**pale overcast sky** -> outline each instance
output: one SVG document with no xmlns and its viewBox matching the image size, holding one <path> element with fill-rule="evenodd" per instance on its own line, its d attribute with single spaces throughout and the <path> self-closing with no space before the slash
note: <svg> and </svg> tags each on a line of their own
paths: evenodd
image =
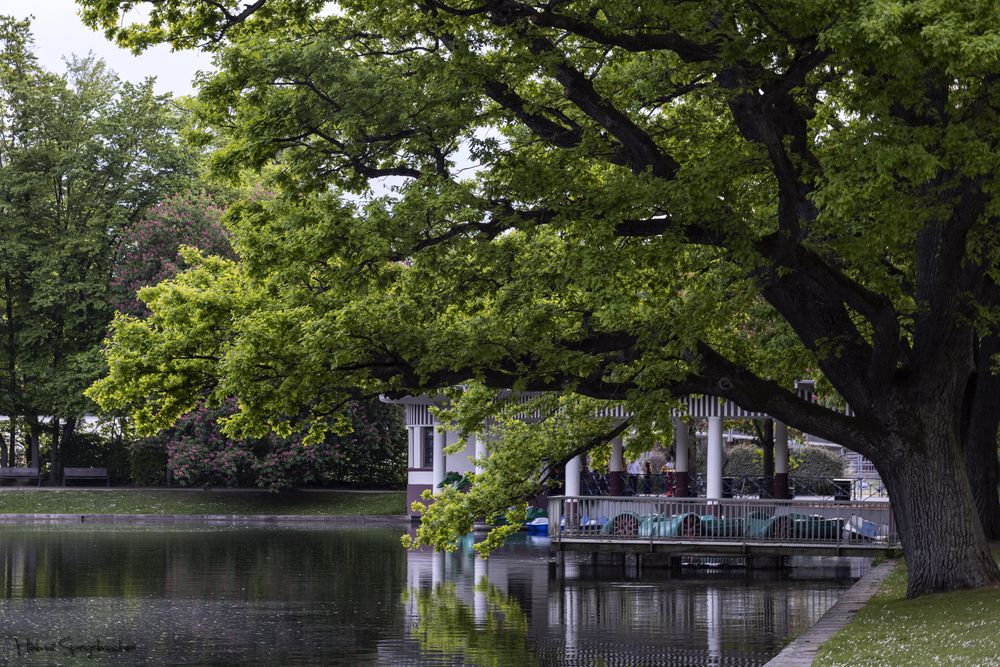
<svg viewBox="0 0 1000 667">
<path fill-rule="evenodd" d="M 173 92 L 179 96 L 194 93 L 191 81 L 197 70 L 211 70 L 211 60 L 207 55 L 195 52 L 170 52 L 168 47 L 158 47 L 148 50 L 138 57 L 109 43 L 101 33 L 92 31 L 85 27 L 80 20 L 74 0 L 0 0 L 0 13 L 23 19 L 33 14 L 32 29 L 35 39 L 35 51 L 42 65 L 49 71 L 64 72 L 63 58 L 72 54 L 82 56 L 90 52 L 105 60 L 123 79 L 138 82 L 149 76 L 156 76 L 156 92 Z"/>
</svg>

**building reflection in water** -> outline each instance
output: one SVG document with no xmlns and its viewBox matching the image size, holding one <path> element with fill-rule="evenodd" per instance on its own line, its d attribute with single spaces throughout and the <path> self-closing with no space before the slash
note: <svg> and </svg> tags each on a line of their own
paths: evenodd
<svg viewBox="0 0 1000 667">
<path fill-rule="evenodd" d="M 816 561 L 807 569 L 772 571 L 733 569 L 705 570 L 694 569 L 644 570 L 640 576 L 629 576 L 623 566 L 596 566 L 583 559 L 568 559 L 562 569 L 548 565 L 544 549 L 530 549 L 532 540 L 544 543 L 544 538 L 521 537 L 521 543 L 484 561 L 475 557 L 470 537 L 453 553 L 410 552 L 407 556 L 406 611 L 409 637 L 418 643 L 426 661 L 447 664 L 548 664 L 752 665 L 765 663 L 789 640 L 817 621 L 866 566 L 856 561 L 839 560 L 832 566 Z M 523 626 L 523 637 L 511 636 Z"/>
</svg>

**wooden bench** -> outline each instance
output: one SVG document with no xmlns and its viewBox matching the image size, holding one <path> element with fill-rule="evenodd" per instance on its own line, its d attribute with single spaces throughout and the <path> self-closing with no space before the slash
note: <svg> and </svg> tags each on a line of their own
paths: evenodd
<svg viewBox="0 0 1000 667">
<path fill-rule="evenodd" d="M 65 488 L 67 480 L 73 479 L 78 480 L 105 480 L 106 486 L 110 487 L 110 479 L 107 468 L 96 468 L 92 467 L 86 468 L 81 468 L 67 467 L 63 469 L 63 485 Z"/>
<path fill-rule="evenodd" d="M 41 476 L 38 468 L 1 467 L 0 468 L 0 480 L 9 479 L 15 480 L 22 479 L 35 479 L 39 487 L 41 483 Z"/>
</svg>

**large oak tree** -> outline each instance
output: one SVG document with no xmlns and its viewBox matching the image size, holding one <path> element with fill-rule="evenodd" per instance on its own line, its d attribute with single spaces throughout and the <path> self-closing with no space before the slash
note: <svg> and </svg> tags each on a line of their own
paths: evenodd
<svg viewBox="0 0 1000 667">
<path fill-rule="evenodd" d="M 966 471 L 963 448 L 994 481 L 976 480 L 985 519 L 996 504 L 994 374 L 998 291 L 997 178 L 1000 96 L 1000 17 L 991 3 L 969 1 L 629 2 L 486 0 L 361 1 L 263 0 L 244 2 L 81 0 L 85 21 L 135 49 L 160 41 L 215 50 L 220 71 L 201 85 L 201 121 L 222 146 L 214 161 L 222 171 L 279 163 L 270 173 L 284 197 L 237 206 L 230 215 L 241 263 L 205 259 L 199 268 L 146 294 L 153 316 L 144 323 L 121 319 L 110 347 L 111 376 L 93 391 L 104 403 L 130 407 L 148 428 L 167 424 L 206 392 L 240 396 L 242 410 L 231 426 L 251 431 L 302 422 L 321 424 L 353 393 L 424 391 L 455 385 L 549 391 L 560 420 L 589 411 L 558 394 L 628 401 L 639 429 L 655 428 L 671 398 L 693 392 L 721 396 L 847 446 L 873 460 L 888 486 L 909 567 L 909 594 L 999 583 Z M 527 474 L 543 454 L 512 420 L 513 437 L 498 441 L 480 485 L 499 503 L 526 489 L 509 471 Z M 788 388 L 791 376 L 811 366 L 852 411 L 802 401 Z M 592 445 L 586 427 L 549 430 L 549 463 Z M 471 424 L 493 399 L 467 402 L 456 415 Z M 129 9 L 149 4 L 146 23 L 128 24 Z M 337 189 L 362 197 L 338 200 Z"/>
</svg>

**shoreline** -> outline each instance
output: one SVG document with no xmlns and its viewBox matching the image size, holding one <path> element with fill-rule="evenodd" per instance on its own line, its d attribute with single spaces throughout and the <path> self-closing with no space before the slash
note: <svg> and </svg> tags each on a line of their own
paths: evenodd
<svg viewBox="0 0 1000 667">
<path fill-rule="evenodd" d="M 254 514 L 242 515 L 210 514 L 6 514 L 0 513 L 0 525 L 93 524 L 105 525 L 122 524 L 150 525 L 165 524 L 187 524 L 244 525 L 263 524 L 278 525 L 282 524 L 293 525 L 311 524 L 352 526 L 362 524 L 377 524 L 387 526 L 408 526 L 412 523 L 407 515 L 276 515 Z"/>
<path fill-rule="evenodd" d="M 814 661 L 821 646 L 850 622 L 857 612 L 861 610 L 879 589 L 884 581 L 895 568 L 898 563 L 894 560 L 888 560 L 874 567 L 846 591 L 837 601 L 814 625 L 797 637 L 777 655 L 765 664 L 764 667 L 809 667 Z"/>
</svg>

